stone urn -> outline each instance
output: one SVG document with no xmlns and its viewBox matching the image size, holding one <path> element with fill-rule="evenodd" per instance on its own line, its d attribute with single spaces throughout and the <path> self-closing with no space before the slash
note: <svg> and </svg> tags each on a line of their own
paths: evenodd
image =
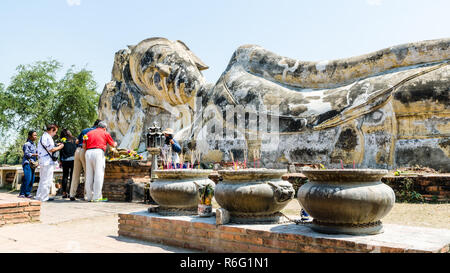
<svg viewBox="0 0 450 273">
<path fill-rule="evenodd" d="M 156 170 L 154 171 L 157 177 L 154 182 L 150 183 L 150 194 L 153 199 L 159 206 L 155 211 L 162 215 L 196 215 L 199 201 L 199 189 L 209 184 L 214 188 L 215 184 L 207 177 L 213 170 L 193 169 L 171 169 L 167 170 Z"/>
<path fill-rule="evenodd" d="M 389 213 L 395 202 L 395 195 L 393 190 L 388 186 L 381 182 L 381 178 L 387 174 L 387 170 L 365 169 L 330 169 L 328 170 L 304 170 L 302 173 L 308 177 L 309 182 L 300 187 L 298 194 L 298 199 L 303 208 L 314 218 L 311 227 L 314 231 L 330 234 L 349 234 L 353 235 L 374 234 L 383 233 L 383 228 L 380 220 Z"/>
<path fill-rule="evenodd" d="M 215 190 L 215 198 L 218 204 L 230 213 L 230 222 L 246 224 L 249 223 L 281 223 L 289 221 L 279 212 L 294 198 L 294 189 L 290 183 L 281 179 L 281 176 L 287 172 L 284 170 L 262 169 L 219 170 L 218 172 L 222 179 L 217 184 Z"/>
</svg>

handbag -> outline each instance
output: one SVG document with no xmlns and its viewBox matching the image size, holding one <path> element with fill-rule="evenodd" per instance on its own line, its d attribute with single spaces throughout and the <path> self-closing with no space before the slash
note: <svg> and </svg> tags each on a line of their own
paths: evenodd
<svg viewBox="0 0 450 273">
<path fill-rule="evenodd" d="M 50 154 L 46 148 L 42 143 L 42 136 L 40 140 L 41 145 L 46 151 L 53 161 L 57 161 L 58 159 L 58 157 L 53 155 L 54 154 Z"/>
<path fill-rule="evenodd" d="M 39 164 L 38 162 L 31 159 L 29 160 L 29 164 L 32 169 L 36 169 L 39 165 Z"/>
</svg>

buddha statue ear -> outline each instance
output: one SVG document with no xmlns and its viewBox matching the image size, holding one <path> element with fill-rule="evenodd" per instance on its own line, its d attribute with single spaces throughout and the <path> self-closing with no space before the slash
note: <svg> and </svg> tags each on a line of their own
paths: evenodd
<svg viewBox="0 0 450 273">
<path fill-rule="evenodd" d="M 185 48 L 188 53 L 190 57 L 194 62 L 196 66 L 200 71 L 205 70 L 209 68 L 205 63 L 200 60 L 200 58 L 195 55 L 182 41 L 178 40 L 176 42 L 184 48 Z"/>
</svg>

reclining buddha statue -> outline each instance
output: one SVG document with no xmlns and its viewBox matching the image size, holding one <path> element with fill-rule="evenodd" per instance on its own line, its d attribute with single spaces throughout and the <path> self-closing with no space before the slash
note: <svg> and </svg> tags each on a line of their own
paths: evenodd
<svg viewBox="0 0 450 273">
<path fill-rule="evenodd" d="M 235 51 L 226 69 L 215 84 L 207 83 L 201 71 L 208 68 L 182 41 L 169 41 L 164 38 L 151 38 L 116 53 L 112 73 L 112 81 L 106 84 L 99 102 L 99 118 L 107 121 L 114 137 L 120 141 L 120 147 L 145 148 L 145 130 L 155 121 L 176 131 L 175 137 L 186 147 L 195 141 L 202 152 L 204 161 L 216 162 L 229 160 L 230 151 L 243 160 L 243 156 L 260 158 L 262 166 L 280 168 L 291 162 L 320 163 L 328 167 L 353 164 L 359 168 L 393 168 L 418 165 L 425 166 L 444 171 L 450 171 L 450 105 L 449 100 L 450 78 L 450 39 L 432 40 L 400 45 L 353 58 L 315 62 L 302 61 L 280 56 L 257 45 L 243 45 Z M 233 129 L 235 138 L 244 142 L 211 137 Z M 252 114 L 259 115 L 257 130 L 252 129 Z M 229 109 L 244 109 L 244 114 L 236 110 L 236 116 L 227 116 Z M 275 124 L 269 131 L 264 125 Z"/>
</svg>

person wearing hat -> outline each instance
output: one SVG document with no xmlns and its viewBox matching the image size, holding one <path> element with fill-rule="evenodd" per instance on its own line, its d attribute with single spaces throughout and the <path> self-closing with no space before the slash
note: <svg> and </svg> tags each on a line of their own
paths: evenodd
<svg viewBox="0 0 450 273">
<path fill-rule="evenodd" d="M 163 131 L 165 137 L 165 141 L 164 145 L 162 149 L 164 155 L 169 156 L 170 149 L 171 147 L 172 152 L 170 161 L 175 164 L 174 167 L 175 167 L 177 166 L 175 165 L 180 163 L 179 155 L 177 154 L 181 153 L 181 147 L 178 143 L 173 137 L 174 133 L 173 129 L 169 128 L 168 128 Z"/>
</svg>

